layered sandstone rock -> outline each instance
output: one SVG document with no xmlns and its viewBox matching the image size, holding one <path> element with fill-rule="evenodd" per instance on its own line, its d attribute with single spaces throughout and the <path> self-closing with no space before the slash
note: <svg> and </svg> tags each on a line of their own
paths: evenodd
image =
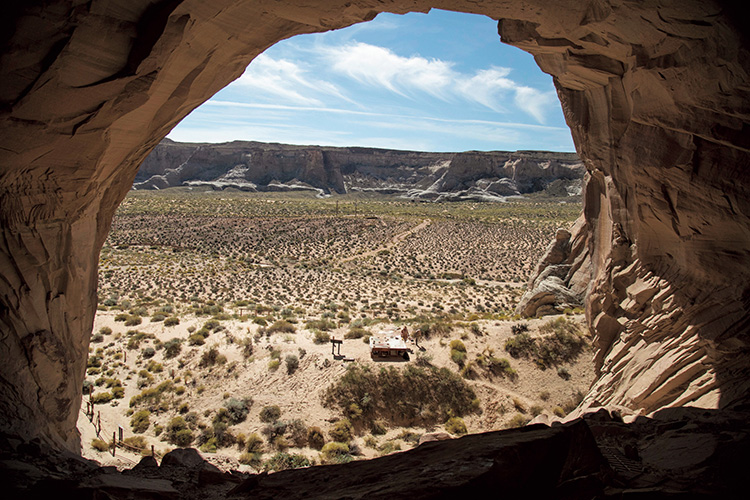
<svg viewBox="0 0 750 500">
<path fill-rule="evenodd" d="M 576 154 L 541 152 L 499 152 L 436 153 L 355 147 L 300 146 L 237 141 L 221 144 L 190 144 L 165 140 L 144 160 L 135 179 L 134 189 L 159 189 L 178 186 L 209 186 L 215 189 L 233 188 L 249 191 L 290 190 L 308 190 L 323 194 L 365 191 L 396 194 L 412 199 L 502 201 L 508 196 L 543 190 L 554 183 L 555 194 L 564 196 L 579 195 L 585 169 Z"/>
<path fill-rule="evenodd" d="M 370 19 L 380 12 L 426 11 L 434 7 L 485 14 L 498 20 L 501 39 L 529 52 L 553 78 L 579 153 L 592 177 L 585 192 L 585 215 L 593 277 L 586 313 L 597 340 L 600 376 L 584 404 L 616 403 L 648 411 L 667 405 L 733 406 L 748 402 L 750 278 L 750 126 L 748 45 L 731 3 L 697 0 L 647 0 L 642 2 L 551 0 L 387 0 L 280 2 L 269 0 L 181 0 L 153 2 L 146 0 L 53 0 L 43 3 L 14 3 L 5 10 L 0 85 L 0 353 L 0 427 L 9 432 L 75 448 L 75 428 L 89 335 L 94 313 L 97 256 L 115 209 L 131 185 L 140 163 L 180 119 L 240 74 L 255 56 L 278 40 L 298 34 L 333 29 Z"/>
<path fill-rule="evenodd" d="M 516 309 L 517 314 L 528 317 L 562 313 L 567 309 L 581 308 L 584 304 L 591 281 L 591 263 L 588 251 L 589 235 L 585 220 L 582 216 L 569 231 L 560 227 L 556 233 L 555 240 L 551 242 L 528 282 L 527 291 L 522 297 Z"/>
</svg>

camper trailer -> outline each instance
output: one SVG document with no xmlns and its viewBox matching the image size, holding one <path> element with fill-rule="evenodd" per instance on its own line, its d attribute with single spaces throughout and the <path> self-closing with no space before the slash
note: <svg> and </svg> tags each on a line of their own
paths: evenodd
<svg viewBox="0 0 750 500">
<path fill-rule="evenodd" d="M 401 357 L 408 360 L 409 356 L 408 354 L 410 350 L 403 338 L 397 335 L 385 333 L 381 332 L 370 337 L 370 354 L 373 359 L 396 357 Z"/>
</svg>

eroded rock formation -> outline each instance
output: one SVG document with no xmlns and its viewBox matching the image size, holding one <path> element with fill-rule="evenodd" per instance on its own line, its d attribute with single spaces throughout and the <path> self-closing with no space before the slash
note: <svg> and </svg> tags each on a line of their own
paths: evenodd
<svg viewBox="0 0 750 500">
<path fill-rule="evenodd" d="M 548 314 L 559 314 L 568 309 L 580 308 L 584 305 L 591 280 L 591 263 L 588 251 L 589 241 L 589 234 L 585 219 L 581 216 L 569 231 L 563 228 L 558 229 L 555 238 L 550 244 L 529 280 L 526 293 L 522 297 L 516 309 L 516 313 L 526 317 L 541 316 Z"/>
<path fill-rule="evenodd" d="M 379 12 L 426 11 L 432 7 L 479 13 L 498 19 L 501 39 L 531 53 L 542 69 L 552 75 L 579 153 L 592 177 L 585 192 L 585 215 L 593 277 L 586 313 L 598 345 L 599 378 L 583 404 L 616 403 L 649 411 L 668 405 L 732 406 L 748 403 L 750 302 L 750 162 L 749 48 L 732 2 L 693 0 L 589 0 L 312 0 L 304 3 L 267 0 L 91 0 L 51 0 L 47 2 L 10 3 L 3 16 L 0 92 L 0 353 L 0 428 L 26 438 L 38 436 L 58 446 L 76 447 L 75 425 L 90 329 L 94 313 L 97 256 L 113 215 L 145 157 L 181 118 L 243 72 L 251 59 L 278 40 L 298 34 L 334 29 L 373 18 Z"/>
<path fill-rule="evenodd" d="M 585 168 L 575 154 L 543 152 L 486 152 L 440 153 L 390 150 L 372 148 L 303 146 L 236 141 L 222 144 L 203 144 L 181 143 L 165 140 L 144 160 L 135 179 L 134 189 L 160 189 L 177 186 L 209 186 L 215 189 L 233 188 L 249 191 L 308 190 L 323 194 L 367 191 L 401 195 L 409 199 L 504 201 L 505 197 L 544 190 L 551 185 L 554 195 L 580 195 Z"/>
</svg>

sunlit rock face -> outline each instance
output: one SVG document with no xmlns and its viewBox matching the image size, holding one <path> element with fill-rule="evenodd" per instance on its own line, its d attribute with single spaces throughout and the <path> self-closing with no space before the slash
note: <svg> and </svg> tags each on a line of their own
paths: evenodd
<svg viewBox="0 0 750 500">
<path fill-rule="evenodd" d="M 254 57 L 278 40 L 298 34 L 335 29 L 372 18 L 379 12 L 426 11 L 432 7 L 484 14 L 498 19 L 501 39 L 531 53 L 554 80 L 579 153 L 592 177 L 585 190 L 585 216 L 593 278 L 586 311 L 599 348 L 596 360 L 600 374 L 583 405 L 615 403 L 646 411 L 669 405 L 729 406 L 747 401 L 750 260 L 748 49 L 740 29 L 731 23 L 743 15 L 724 8 L 722 1 L 672 0 L 635 2 L 560 0 L 387 0 L 280 2 L 269 0 L 91 0 L 52 0 L 43 4 L 16 1 L 3 12 L 0 94 L 0 353 L 0 427 L 8 432 L 76 449 L 75 425 L 94 310 L 97 258 L 115 209 L 127 192 L 142 160 L 181 118 L 239 75 Z"/>
<path fill-rule="evenodd" d="M 216 189 L 232 188 L 247 191 L 314 191 L 320 196 L 357 191 L 396 194 L 409 199 L 446 200 L 506 201 L 507 196 L 545 190 L 563 198 L 579 194 L 585 169 L 576 154 L 534 151 L 506 152 L 501 151 L 450 153 L 422 152 L 373 148 L 304 146 L 241 141 L 216 144 L 180 143 L 166 139 L 157 146 L 141 165 L 135 179 L 134 189 L 160 189 L 178 186 L 201 186 Z"/>
</svg>

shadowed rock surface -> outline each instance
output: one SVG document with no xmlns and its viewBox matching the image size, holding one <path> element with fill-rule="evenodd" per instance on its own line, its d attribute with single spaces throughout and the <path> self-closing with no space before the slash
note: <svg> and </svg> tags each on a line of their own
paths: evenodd
<svg viewBox="0 0 750 500">
<path fill-rule="evenodd" d="M 325 31 L 372 19 L 378 12 L 426 11 L 433 7 L 484 14 L 498 20 L 500 39 L 533 54 L 538 65 L 552 76 L 579 154 L 591 177 L 584 190 L 584 212 L 593 279 L 586 303 L 588 322 L 597 339 L 599 377 L 584 400 L 583 407 L 616 404 L 645 412 L 681 405 L 728 409 L 746 406 L 750 398 L 750 142 L 749 58 L 744 18 L 731 2 L 694 0 L 647 0 L 642 2 L 550 0 L 388 0 L 281 2 L 268 0 L 164 1 L 133 0 L 12 2 L 3 15 L 0 93 L 0 290 L 0 428 L 9 433 L 77 451 L 76 422 L 91 326 L 96 308 L 96 262 L 116 208 L 131 187 L 140 163 L 179 120 L 239 75 L 254 57 L 276 41 L 301 33 Z"/>
<path fill-rule="evenodd" d="M 47 461 L 39 457 L 41 449 L 17 446 L 15 456 L 0 454 L 0 472 L 11 487 L 11 493 L 20 498 L 46 498 L 66 494 L 76 498 L 218 499 L 223 498 L 293 499 L 322 498 L 378 499 L 383 498 L 520 498 L 744 498 L 743 468 L 750 458 L 750 435 L 745 413 L 679 409 L 659 412 L 652 418 L 629 416 L 630 424 L 623 423 L 619 413 L 601 409 L 572 422 L 547 426 L 542 424 L 421 444 L 412 450 L 366 461 L 291 470 L 259 475 L 219 470 L 193 449 L 176 449 L 165 456 L 159 466 L 148 456 L 132 469 L 121 472 L 68 456 L 51 455 Z"/>
<path fill-rule="evenodd" d="M 286 145 L 236 141 L 222 144 L 203 144 L 179 143 L 164 139 L 146 159 L 135 177 L 134 189 L 160 189 L 177 186 L 209 186 L 215 189 L 233 188 L 248 191 L 277 191 L 308 190 L 323 195 L 334 193 L 367 192 L 398 194 L 410 199 L 503 201 L 506 197 L 544 190 L 551 186 L 554 195 L 566 197 L 581 194 L 584 167 L 575 154 L 542 152 L 490 152 L 434 153 L 354 147 L 348 148 Z"/>
</svg>

